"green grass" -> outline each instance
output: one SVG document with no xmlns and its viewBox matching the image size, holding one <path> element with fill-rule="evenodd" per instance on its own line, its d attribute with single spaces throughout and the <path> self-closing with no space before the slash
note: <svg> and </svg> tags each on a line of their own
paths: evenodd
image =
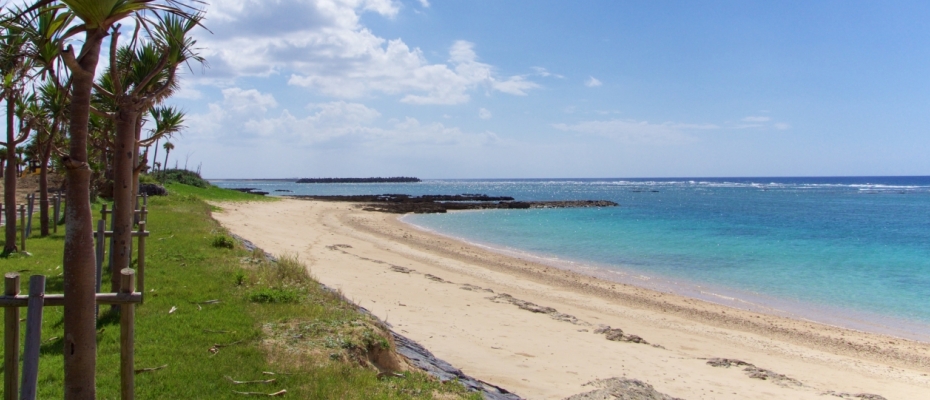
<svg viewBox="0 0 930 400">
<path fill-rule="evenodd" d="M 285 256 L 275 263 L 267 261 L 261 252 L 215 245 L 217 237 L 229 235 L 210 216 L 211 207 L 202 200 L 264 200 L 258 196 L 218 189 L 169 185 L 170 196 L 150 198 L 148 229 L 152 232 L 146 243 L 146 301 L 136 309 L 136 369 L 168 365 L 160 370 L 136 374 L 136 392 L 139 399 L 207 398 L 214 399 L 243 399 L 233 390 L 271 393 L 285 388 L 290 399 L 367 399 L 446 398 L 481 398 L 476 394 L 467 394 L 459 384 L 441 384 L 420 372 L 406 372 L 403 377 L 378 378 L 378 371 L 369 364 L 372 358 L 393 346 L 381 325 L 311 279 L 297 259 Z M 0 260 L 0 272 L 20 271 L 26 288 L 29 275 L 42 273 L 48 277 L 47 293 L 62 293 L 61 259 L 64 229 L 59 226 L 59 234 L 27 241 L 29 256 L 18 254 Z M 62 357 L 62 307 L 46 307 L 43 322 L 39 398 L 61 398 L 63 386 Z M 98 352 L 97 375 L 98 399 L 119 398 L 119 319 L 106 314 L 98 321 Z M 226 377 L 239 381 L 277 379 L 272 385 L 233 385 Z M 255 301 L 257 297 L 288 301 Z"/>
<path fill-rule="evenodd" d="M 277 201 L 278 198 L 245 193 L 224 189 L 214 186 L 203 188 L 187 185 L 174 183 L 170 183 L 165 186 L 169 192 L 170 197 L 175 198 L 180 198 L 189 197 L 195 199 L 199 199 L 213 201 Z"/>
</svg>

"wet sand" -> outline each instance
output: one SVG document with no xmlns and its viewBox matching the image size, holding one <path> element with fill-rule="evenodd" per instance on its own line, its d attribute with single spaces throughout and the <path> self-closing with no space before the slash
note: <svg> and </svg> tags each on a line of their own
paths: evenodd
<svg viewBox="0 0 930 400">
<path fill-rule="evenodd" d="M 284 200 L 277 202 L 218 204 L 214 217 L 230 230 L 274 254 L 297 254 L 320 282 L 335 288 L 403 333 L 470 375 L 505 388 L 529 399 L 558 399 L 594 389 L 584 383 L 612 377 L 634 378 L 653 385 L 659 392 L 686 399 L 802 399 L 847 398 L 867 392 L 889 399 L 930 399 L 930 344 L 736 309 L 703 301 L 603 280 L 493 252 L 457 240 L 425 232 L 398 221 L 396 215 L 367 212 L 350 203 Z M 721 361 L 713 358 L 735 359 L 752 365 Z"/>
</svg>

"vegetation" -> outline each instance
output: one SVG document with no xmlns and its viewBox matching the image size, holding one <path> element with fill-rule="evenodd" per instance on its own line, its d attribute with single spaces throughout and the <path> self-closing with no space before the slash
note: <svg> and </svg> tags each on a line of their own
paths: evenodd
<svg viewBox="0 0 930 400">
<path fill-rule="evenodd" d="M 283 257 L 279 262 L 242 249 L 208 216 L 213 208 L 202 200 L 267 200 L 256 196 L 214 188 L 193 173 L 166 169 L 174 144 L 167 140 L 185 128 L 183 111 L 162 105 L 177 89 L 177 69 L 202 62 L 191 34 L 202 23 L 201 1 L 159 0 L 36 0 L 21 8 L 8 4 L 0 12 L 0 102 L 6 102 L 6 133 L 0 140 L 7 215 L 0 271 L 47 275 L 49 293 L 65 293 L 65 307 L 45 309 L 38 398 L 94 399 L 119 397 L 118 308 L 98 318 L 95 305 L 95 261 L 92 198 L 112 198 L 111 271 L 133 265 L 130 242 L 135 198 L 143 174 L 148 171 L 148 147 L 161 145 L 166 154 L 159 176 L 173 194 L 149 200 L 146 303 L 139 306 L 136 318 L 136 392 L 139 398 L 242 398 L 234 390 L 271 393 L 284 389 L 300 398 L 457 398 L 465 394 L 459 385 L 442 385 L 420 373 L 389 374 L 380 380 L 378 370 L 393 371 L 402 366 L 391 351 L 391 338 L 381 324 L 312 280 L 298 260 Z M 50 162 L 65 178 L 66 229 L 51 235 L 43 213 L 39 238 L 30 240 L 31 255 L 17 253 L 14 209 L 16 180 L 27 160 L 42 173 L 40 204 L 48 208 L 47 177 Z M 266 384 L 239 384 L 235 381 L 274 380 Z M 128 19 L 135 28 L 124 31 L 120 22 Z M 143 133 L 147 116 L 154 127 Z M 117 278 L 107 271 L 104 279 Z"/>
<path fill-rule="evenodd" d="M 335 293 L 320 286 L 295 257 L 284 256 L 273 262 L 261 250 L 247 251 L 237 244 L 232 248 L 214 245 L 216 238 L 230 235 L 209 216 L 213 208 L 202 200 L 257 200 L 256 196 L 227 190 L 171 184 L 169 197 L 150 197 L 147 246 L 145 303 L 136 308 L 136 369 L 154 368 L 136 375 L 137 398 L 184 398 L 243 399 L 236 391 L 271 393 L 286 389 L 288 398 L 353 399 L 375 399 L 482 398 L 455 384 L 442 384 L 422 373 L 407 371 L 399 376 L 380 374 L 373 360 L 394 346 L 384 327 Z M 19 271 L 26 282 L 32 273 L 48 276 L 48 293 L 61 293 L 63 282 L 61 256 L 63 229 L 59 233 L 29 241 L 31 257 L 16 253 L 0 264 L 0 272 Z M 45 308 L 40 363 L 40 398 L 63 398 L 63 308 Z M 98 362 L 96 369 L 98 398 L 119 398 L 119 329 L 116 315 L 104 314 L 96 323 Z M 272 380 L 269 384 L 235 384 L 231 381 Z"/>
<path fill-rule="evenodd" d="M 209 182 L 201 178 L 199 174 L 195 172 L 182 169 L 166 169 L 158 176 L 164 183 L 178 183 L 202 188 L 206 188 L 210 186 Z"/>
</svg>

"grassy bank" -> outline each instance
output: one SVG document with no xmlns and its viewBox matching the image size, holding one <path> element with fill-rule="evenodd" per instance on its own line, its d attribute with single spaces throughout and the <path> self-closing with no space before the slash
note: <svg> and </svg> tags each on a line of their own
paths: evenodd
<svg viewBox="0 0 930 400">
<path fill-rule="evenodd" d="M 276 262 L 268 261 L 260 251 L 245 251 L 209 215 L 214 209 L 204 199 L 221 201 L 274 200 L 216 188 L 200 188 L 178 184 L 168 186 L 171 196 L 150 198 L 147 247 L 145 304 L 137 307 L 136 346 L 136 369 L 165 367 L 135 375 L 138 399 L 185 398 L 242 399 L 235 391 L 271 393 L 286 390 L 289 398 L 376 399 L 413 398 L 481 398 L 475 394 L 467 395 L 459 384 L 440 384 L 421 373 L 407 371 L 390 350 L 393 344 L 381 326 L 311 279 L 297 259 L 285 255 Z M 25 283 L 33 273 L 48 276 L 47 293 L 62 293 L 61 259 L 64 228 L 56 235 L 28 240 L 29 257 L 19 254 L 0 260 L 0 272 L 19 271 Z M 63 386 L 62 359 L 62 308 L 45 307 L 39 398 L 61 398 Z M 119 398 L 119 319 L 105 314 L 98 323 L 98 399 Z M 232 381 L 267 381 L 274 382 L 237 384 Z"/>
</svg>

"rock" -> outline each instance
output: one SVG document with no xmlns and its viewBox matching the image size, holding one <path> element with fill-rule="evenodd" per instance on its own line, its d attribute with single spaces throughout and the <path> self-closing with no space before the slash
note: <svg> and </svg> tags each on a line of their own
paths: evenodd
<svg viewBox="0 0 930 400">
<path fill-rule="evenodd" d="M 741 360 L 724 358 L 711 358 L 707 360 L 707 364 L 716 367 L 721 367 L 742 366 L 748 366 L 753 367 L 753 364 L 742 361 Z"/>
<path fill-rule="evenodd" d="M 392 271 L 402 273 L 408 274 L 414 270 L 405 267 L 394 265 L 392 265 L 391 268 Z"/>
<path fill-rule="evenodd" d="M 625 342 L 644 344 L 649 344 L 647 341 L 636 335 L 624 335 L 622 339 L 621 340 Z"/>
<path fill-rule="evenodd" d="M 293 195 L 288 197 L 311 200 L 363 203 L 363 210 L 390 213 L 444 213 L 450 210 L 499 209 L 558 208 L 594 207 L 611 207 L 619 205 L 614 202 L 603 200 L 555 201 L 514 201 L 514 197 L 504 196 L 489 196 L 481 194 L 441 195 L 430 195 L 414 196 L 403 194 L 382 194 L 380 195 L 338 195 L 334 196 L 318 195 Z M 233 190 L 240 190 L 253 193 L 254 188 L 239 188 Z"/>
<path fill-rule="evenodd" d="M 760 368 L 753 366 L 749 366 L 744 369 L 750 378 L 764 380 L 769 380 L 784 386 L 790 385 L 795 386 L 803 386 L 802 382 L 786 376 L 786 375 L 776 373 L 770 370 Z"/>
<path fill-rule="evenodd" d="M 652 385 L 635 379 L 619 378 L 618 377 L 593 381 L 585 384 L 585 386 L 594 386 L 600 388 L 594 391 L 573 395 L 564 400 L 682 400 L 656 391 Z"/>
<path fill-rule="evenodd" d="M 615 328 L 614 329 L 610 329 L 607 331 L 603 333 L 605 333 L 605 337 L 607 340 L 614 341 L 619 341 L 623 340 L 624 337 L 622 329 Z"/>
<path fill-rule="evenodd" d="M 448 281 L 447 281 L 440 277 L 430 274 L 425 274 L 424 276 L 429 279 L 436 282 L 443 283 L 453 283 Z"/>
<path fill-rule="evenodd" d="M 168 195 L 167 189 L 163 186 L 157 184 L 141 183 L 139 187 L 139 195 L 156 196 L 164 196 Z"/>
</svg>

